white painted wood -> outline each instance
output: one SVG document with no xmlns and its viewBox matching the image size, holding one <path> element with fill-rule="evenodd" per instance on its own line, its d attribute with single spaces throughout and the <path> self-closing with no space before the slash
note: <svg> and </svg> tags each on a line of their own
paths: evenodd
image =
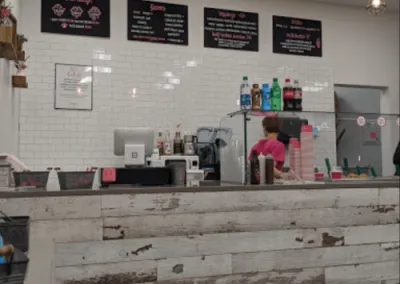
<svg viewBox="0 0 400 284">
<path fill-rule="evenodd" d="M 384 223 L 396 223 L 397 216 L 391 212 L 384 214 L 378 212 L 373 207 L 348 207 L 346 208 L 331 208 L 309 209 L 283 210 L 272 210 L 257 212 L 223 212 L 196 214 L 172 214 L 162 216 L 158 215 L 119 217 L 118 218 L 112 217 L 104 218 L 104 236 L 107 238 L 120 238 L 123 234 L 125 238 L 157 237 L 162 236 L 169 236 L 197 234 L 237 232 L 247 232 L 273 230 L 313 228 L 324 228 L 328 227 L 364 225 L 378 225 L 383 214 L 384 216 Z"/>
<path fill-rule="evenodd" d="M 135 284 L 134 280 L 142 284 L 144 281 L 153 281 L 157 279 L 157 266 L 156 261 L 138 261 L 134 262 L 125 262 L 119 263 L 83 266 L 73 266 L 58 268 L 56 270 L 56 279 L 61 282 L 70 280 L 78 280 L 99 279 L 105 276 L 112 276 L 117 279 L 130 279 Z M 127 282 L 114 282 L 117 283 L 129 283 Z"/>
<path fill-rule="evenodd" d="M 89 219 L 67 220 L 59 220 L 35 221 L 31 222 L 30 227 L 30 237 L 39 239 L 44 238 L 48 238 L 52 239 L 56 242 L 71 242 L 94 241 L 98 241 L 102 240 L 103 236 L 102 227 L 102 219 L 98 218 L 99 219 Z"/>
<path fill-rule="evenodd" d="M 399 205 L 400 201 L 400 193 L 399 195 L 400 189 L 398 188 L 383 188 L 379 190 L 379 204 L 382 205 Z"/>
<path fill-rule="evenodd" d="M 229 275 L 232 274 L 232 259 L 231 255 L 212 255 L 210 256 L 203 256 L 180 258 L 170 258 L 158 261 L 157 264 L 157 277 L 159 281 L 166 280 L 172 280 L 188 278 L 201 277 L 225 275 Z"/>
<path fill-rule="evenodd" d="M 160 215 L 171 214 L 194 213 L 226 212 L 245 211 L 257 211 L 282 209 L 321 208 L 363 206 L 378 205 L 378 189 L 370 188 L 363 189 L 312 190 L 270 191 L 219 192 L 176 193 L 156 194 L 108 195 L 102 196 L 102 212 L 103 216 L 116 217 L 125 216 Z"/>
<path fill-rule="evenodd" d="M 200 236 L 178 237 L 147 238 L 97 242 L 92 242 L 57 244 L 56 249 L 56 265 L 61 266 L 87 264 L 106 263 L 151 259 L 173 258 L 184 257 L 208 255 L 219 255 L 232 253 L 251 252 L 300 248 L 317 245 L 320 233 L 313 230 L 291 230 L 289 231 L 271 231 L 265 232 L 221 234 L 213 234 Z M 144 250 L 137 255 L 130 253 L 151 244 L 151 249 Z M 317 240 L 314 244 L 309 244 L 298 240 L 303 239 L 308 240 L 312 239 Z"/>
<path fill-rule="evenodd" d="M 367 264 L 356 265 L 335 267 L 330 267 L 325 270 L 326 284 L 358 284 L 367 282 L 389 280 L 394 280 L 399 279 L 399 262 L 393 261 L 395 262 L 386 262 Z"/>
<path fill-rule="evenodd" d="M 392 224 L 390 225 L 371 226 L 349 227 L 344 229 L 343 232 L 345 238 L 346 244 L 350 245 L 355 244 L 383 243 L 388 242 L 395 242 L 399 241 L 400 237 L 399 230 L 400 229 L 399 224 Z"/>
<path fill-rule="evenodd" d="M 334 242 L 330 241 L 330 245 L 342 246 L 343 242 L 342 238 L 344 235 L 346 244 L 361 244 L 394 242 L 398 240 L 398 225 L 386 225 L 384 226 L 374 226 L 339 228 L 330 228 L 313 230 L 309 229 L 301 230 L 291 230 L 219 234 L 167 237 L 132 239 L 110 241 L 58 244 L 56 248 L 56 262 L 57 266 L 103 263 L 140 260 L 197 256 L 208 255 L 219 255 L 233 253 L 253 252 L 294 249 L 323 246 L 324 234 L 328 236 L 324 239 L 336 238 Z M 130 253 L 151 244 L 151 248 L 142 251 L 137 255 Z M 366 236 L 359 234 L 367 234 Z"/>
<path fill-rule="evenodd" d="M 324 267 L 352 264 L 369 263 L 382 261 L 383 257 L 380 246 L 377 244 L 375 245 L 351 246 L 337 247 L 294 250 L 275 251 L 254 253 L 236 254 L 233 255 L 233 273 L 262 272 L 276 270 L 283 270 L 301 268 Z M 391 260 L 395 260 L 393 255 Z"/>
<path fill-rule="evenodd" d="M 24 284 L 53 284 L 54 282 L 54 243 L 51 238 L 41 238 L 39 239 L 31 236 L 29 245 L 30 249 L 28 257 L 30 258 L 28 269 Z"/>
<path fill-rule="evenodd" d="M 400 255 L 400 243 L 398 242 L 394 242 L 396 243 L 388 243 L 382 244 L 380 245 L 382 258 L 382 261 L 391 261 L 395 260 L 399 261 Z"/>
<path fill-rule="evenodd" d="M 0 207 L 2 211 L 11 216 L 29 215 L 32 220 L 59 220 L 67 218 L 69 219 L 92 218 L 97 218 L 101 216 L 101 196 L 72 196 L 70 197 L 50 197 L 24 198 L 20 199 L 18 198 L 4 199 L 0 200 Z"/>
</svg>

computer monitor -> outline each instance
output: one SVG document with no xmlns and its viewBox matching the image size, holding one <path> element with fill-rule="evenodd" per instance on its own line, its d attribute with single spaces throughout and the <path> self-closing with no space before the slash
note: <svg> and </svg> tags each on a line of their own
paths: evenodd
<svg viewBox="0 0 400 284">
<path fill-rule="evenodd" d="M 146 156 L 147 157 L 151 156 L 154 148 L 154 144 L 155 134 L 154 129 L 150 128 L 143 127 L 137 128 L 119 128 L 114 130 L 114 154 L 117 156 L 125 156 L 125 166 L 145 165 Z"/>
</svg>

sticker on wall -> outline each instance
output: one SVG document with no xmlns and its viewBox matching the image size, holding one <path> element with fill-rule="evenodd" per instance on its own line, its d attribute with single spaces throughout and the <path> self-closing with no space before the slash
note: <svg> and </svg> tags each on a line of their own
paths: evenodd
<svg viewBox="0 0 400 284">
<path fill-rule="evenodd" d="M 41 0 L 41 32 L 71 35 L 75 35 L 110 38 L 110 0 L 70 1 L 72 0 Z"/>
<path fill-rule="evenodd" d="M 321 21 L 278 16 L 273 16 L 273 53 L 318 57 L 322 57 L 322 25 Z"/>
<path fill-rule="evenodd" d="M 361 127 L 366 125 L 366 120 L 364 116 L 358 116 L 357 118 L 357 122 L 358 126 L 362 126 Z"/>
<path fill-rule="evenodd" d="M 128 0 L 128 40 L 179 45 L 188 45 L 188 6 L 184 5 L 147 1 Z"/>
<path fill-rule="evenodd" d="M 385 127 L 386 125 L 386 119 L 383 117 L 381 116 L 377 118 L 377 124 L 381 127 Z"/>
<path fill-rule="evenodd" d="M 204 8 L 204 47 L 209 48 L 215 48 L 236 50 L 251 51 L 257 52 L 259 49 L 259 15 L 255 13 L 209 8 Z"/>
<path fill-rule="evenodd" d="M 84 65 L 62 64 L 56 64 L 55 67 L 56 71 L 55 78 L 55 95 L 54 108 L 57 109 L 80 110 L 92 110 L 93 106 L 93 67 Z"/>
</svg>

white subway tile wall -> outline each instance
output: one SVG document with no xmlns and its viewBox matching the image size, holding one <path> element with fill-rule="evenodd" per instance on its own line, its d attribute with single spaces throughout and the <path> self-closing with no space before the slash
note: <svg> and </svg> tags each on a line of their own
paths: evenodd
<svg viewBox="0 0 400 284">
<path fill-rule="evenodd" d="M 306 60 L 296 61 L 291 57 L 283 61 L 275 61 L 265 60 L 259 53 L 237 52 L 228 52 L 221 50 L 202 50 L 197 52 L 190 49 L 171 46 L 148 45 L 139 48 L 129 43 L 103 47 L 93 41 L 86 44 L 81 41 L 67 43 L 48 38 L 42 39 L 38 38 L 27 43 L 27 53 L 31 56 L 27 74 L 29 78 L 29 89 L 23 91 L 21 99 L 20 138 L 20 157 L 29 166 L 37 170 L 49 167 L 60 167 L 66 170 L 77 170 L 92 166 L 123 166 L 123 159 L 113 155 L 113 129 L 119 127 L 151 126 L 156 129 L 160 127 L 173 129 L 175 124 L 182 123 L 183 130 L 195 131 L 199 126 L 218 126 L 222 117 L 228 113 L 237 110 L 237 101 L 239 94 L 239 86 L 243 75 L 249 76 L 251 82 L 263 83 L 272 81 L 272 77 L 299 79 L 304 88 L 304 110 L 333 111 L 333 73 L 331 67 L 317 65 Z M 94 65 L 93 90 L 93 111 L 54 110 L 55 63 Z M 335 133 L 333 116 L 326 114 L 326 120 L 331 127 L 317 138 L 317 155 L 335 157 L 334 149 Z M 259 123 L 251 121 L 249 128 L 249 144 L 260 139 Z M 312 114 L 306 114 L 311 123 L 321 123 L 320 118 Z M 243 132 L 241 125 L 232 125 L 235 136 Z"/>
</svg>

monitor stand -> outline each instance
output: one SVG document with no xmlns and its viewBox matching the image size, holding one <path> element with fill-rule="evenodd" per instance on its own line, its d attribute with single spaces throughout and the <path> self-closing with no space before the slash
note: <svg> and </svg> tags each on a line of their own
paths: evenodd
<svg viewBox="0 0 400 284">
<path fill-rule="evenodd" d="M 124 161 L 125 167 L 129 167 L 144 166 L 146 165 L 145 156 L 145 145 L 143 144 L 127 144 L 126 143 L 124 151 L 125 149 Z"/>
</svg>

